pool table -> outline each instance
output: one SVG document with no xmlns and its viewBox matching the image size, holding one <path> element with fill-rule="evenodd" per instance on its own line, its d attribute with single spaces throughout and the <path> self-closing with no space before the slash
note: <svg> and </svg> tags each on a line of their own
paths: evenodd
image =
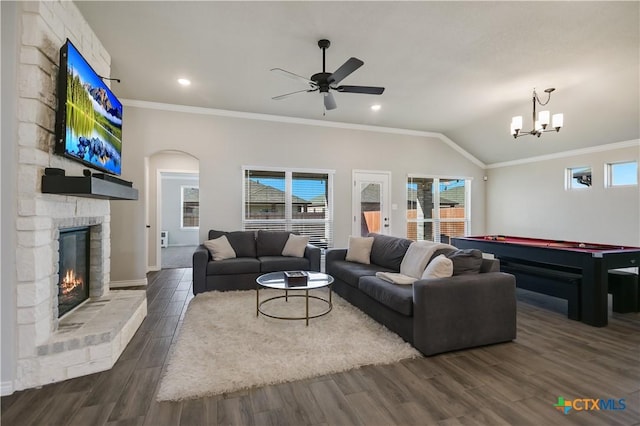
<svg viewBox="0 0 640 426">
<path fill-rule="evenodd" d="M 461 249 L 475 248 L 487 253 L 491 253 L 497 258 L 547 265 L 575 270 L 582 275 L 580 290 L 580 320 L 587 324 L 598 327 L 605 327 L 608 322 L 608 270 L 619 268 L 636 267 L 640 266 L 640 247 L 631 247 L 625 246 L 554 240 L 497 235 L 453 237 L 451 244 Z"/>
</svg>

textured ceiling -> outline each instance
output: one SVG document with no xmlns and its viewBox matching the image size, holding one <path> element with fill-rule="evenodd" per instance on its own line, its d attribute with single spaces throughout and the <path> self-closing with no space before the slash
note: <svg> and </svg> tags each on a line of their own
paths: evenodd
<svg viewBox="0 0 640 426">
<path fill-rule="evenodd" d="M 123 79 L 112 87 L 119 98 L 443 133 L 482 162 L 491 164 L 640 138 L 640 2 L 192 2 L 142 1 L 134 2 L 75 2 L 111 56 L 113 76 Z M 332 72 L 353 55 L 365 63 L 341 84 L 384 86 L 386 90 L 382 96 L 334 93 L 338 108 L 325 114 L 319 93 L 303 93 L 277 102 L 271 97 L 305 88 L 304 84 L 269 71 L 276 66 L 306 77 L 322 70 L 322 55 L 316 41 L 327 37 L 332 43 L 327 52 L 327 71 Z M 556 87 L 547 110 L 564 113 L 565 127 L 559 132 L 514 140 L 508 132 L 512 115 L 523 115 L 525 127 L 531 127 L 531 93 L 535 86 L 541 94 L 546 87 Z M 176 79 L 185 75 L 194 83 L 188 88 L 177 86 Z M 376 102 L 382 106 L 376 113 L 368 108 Z"/>
</svg>

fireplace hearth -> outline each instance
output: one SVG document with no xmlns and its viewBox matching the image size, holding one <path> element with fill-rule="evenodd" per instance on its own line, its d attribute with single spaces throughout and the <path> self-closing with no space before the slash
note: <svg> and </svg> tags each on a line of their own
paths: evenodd
<svg viewBox="0 0 640 426">
<path fill-rule="evenodd" d="M 89 298 L 89 270 L 90 248 L 89 227 L 61 229 L 59 241 L 58 298 L 58 319 L 81 304 Z"/>
</svg>

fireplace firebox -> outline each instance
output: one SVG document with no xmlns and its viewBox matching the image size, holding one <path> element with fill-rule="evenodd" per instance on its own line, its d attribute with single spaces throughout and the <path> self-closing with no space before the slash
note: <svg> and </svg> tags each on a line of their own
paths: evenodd
<svg viewBox="0 0 640 426">
<path fill-rule="evenodd" d="M 58 318 L 69 312 L 89 298 L 89 255 L 90 248 L 89 227 L 82 227 L 80 228 L 69 228 L 60 230 L 59 245 L 58 312 Z"/>
</svg>

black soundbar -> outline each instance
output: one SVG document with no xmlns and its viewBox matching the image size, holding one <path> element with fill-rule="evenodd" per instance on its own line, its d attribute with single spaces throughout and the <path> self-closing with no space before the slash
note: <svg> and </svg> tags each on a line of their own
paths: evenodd
<svg viewBox="0 0 640 426">
<path fill-rule="evenodd" d="M 125 186 L 132 187 L 132 182 L 127 181 L 107 174 L 101 173 L 94 173 L 93 172 L 92 177 L 100 179 L 111 182 L 120 184 Z"/>
</svg>

